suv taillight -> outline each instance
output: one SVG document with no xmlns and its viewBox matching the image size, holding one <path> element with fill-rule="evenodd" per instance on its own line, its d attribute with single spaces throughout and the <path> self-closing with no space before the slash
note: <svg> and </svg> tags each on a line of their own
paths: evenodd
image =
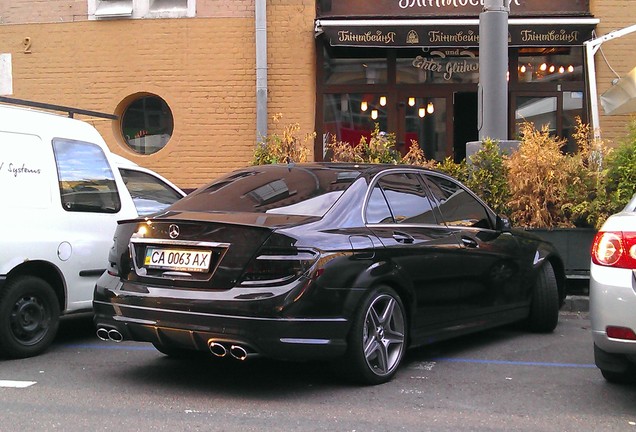
<svg viewBox="0 0 636 432">
<path fill-rule="evenodd" d="M 591 253 L 593 263 L 598 265 L 631 269 L 636 269 L 636 232 L 608 231 L 607 232 L 599 231 L 595 237 Z"/>
</svg>

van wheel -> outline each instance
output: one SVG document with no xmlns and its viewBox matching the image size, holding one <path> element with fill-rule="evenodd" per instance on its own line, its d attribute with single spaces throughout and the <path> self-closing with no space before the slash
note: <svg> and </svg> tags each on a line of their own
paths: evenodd
<svg viewBox="0 0 636 432">
<path fill-rule="evenodd" d="M 31 276 L 22 276 L 9 281 L 0 293 L 0 353 L 11 358 L 23 358 L 38 355 L 47 349 L 55 337 L 59 324 L 60 307 L 56 296 L 51 286 L 42 279 Z"/>
<path fill-rule="evenodd" d="M 529 330 L 536 332 L 548 333 L 553 331 L 556 327 L 558 323 L 559 309 L 559 298 L 558 287 L 552 265 L 546 261 L 539 270 L 533 290 L 529 317 L 527 323 Z"/>
<path fill-rule="evenodd" d="M 348 378 L 363 384 L 377 384 L 388 382 L 395 374 L 400 364 L 406 349 L 407 337 L 407 322 L 403 304 L 397 293 L 388 286 L 380 286 L 371 292 L 365 299 L 353 319 L 349 342 L 347 358 L 344 366 L 348 369 Z"/>
</svg>

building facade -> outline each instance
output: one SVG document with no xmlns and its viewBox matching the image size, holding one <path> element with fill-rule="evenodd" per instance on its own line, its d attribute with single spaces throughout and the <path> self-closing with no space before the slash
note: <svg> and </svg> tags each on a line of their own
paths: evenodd
<svg viewBox="0 0 636 432">
<path fill-rule="evenodd" d="M 256 21 L 258 0 L 27 0 L 0 4 L 0 54 L 11 61 L 12 97 L 117 114 L 118 120 L 84 118 L 98 128 L 113 151 L 161 173 L 185 189 L 196 187 L 212 178 L 250 163 L 257 140 L 257 58 Z M 465 143 L 476 139 L 478 120 L 478 19 L 482 6 L 479 0 L 266 0 L 266 85 L 268 132 L 273 134 L 287 124 L 298 123 L 303 133 L 317 132 L 312 158 L 322 160 L 327 143 L 334 138 L 355 143 L 378 123 L 381 129 L 395 134 L 401 151 L 405 152 L 412 141 L 417 141 L 430 158 L 464 157 Z M 548 125 L 555 134 L 570 137 L 575 118 L 590 119 L 583 49 L 583 41 L 636 23 L 631 0 L 514 0 L 510 2 L 509 39 L 509 115 L 506 121 L 513 139 L 519 121 L 528 120 Z M 606 91 L 615 77 L 634 68 L 634 34 L 604 44 L 595 58 L 598 92 Z M 604 139 L 613 140 L 623 135 L 629 116 L 602 116 L 600 126 Z M 280 112 L 280 123 L 271 119 Z"/>
</svg>

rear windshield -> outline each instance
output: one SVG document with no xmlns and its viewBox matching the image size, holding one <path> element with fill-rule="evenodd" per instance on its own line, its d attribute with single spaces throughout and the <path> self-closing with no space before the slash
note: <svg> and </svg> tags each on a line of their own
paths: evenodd
<svg viewBox="0 0 636 432">
<path fill-rule="evenodd" d="M 172 206 L 171 210 L 190 211 L 251 212 L 322 217 L 340 197 L 344 191 L 361 173 L 355 170 L 330 168 L 319 166 L 311 166 L 305 167 L 296 165 L 290 166 L 265 165 L 234 172 L 200 188 Z"/>
</svg>

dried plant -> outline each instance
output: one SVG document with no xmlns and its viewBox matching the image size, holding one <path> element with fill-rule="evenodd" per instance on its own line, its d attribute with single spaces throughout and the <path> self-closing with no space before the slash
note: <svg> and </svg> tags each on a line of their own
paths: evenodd
<svg viewBox="0 0 636 432">
<path fill-rule="evenodd" d="M 311 144 L 316 135 L 315 132 L 309 133 L 302 138 L 298 136 L 301 129 L 299 123 L 293 123 L 285 126 L 282 131 L 282 135 L 275 133 L 267 137 L 263 137 L 261 141 L 257 145 L 255 150 L 252 165 L 283 163 L 299 163 L 308 161 L 309 149 Z M 282 119 L 282 114 L 276 114 L 273 118 L 274 123 L 278 123 Z"/>
<path fill-rule="evenodd" d="M 508 181 L 511 197 L 508 205 L 511 211 L 510 216 L 516 224 L 535 228 L 558 227 L 570 227 L 574 224 L 563 214 L 563 208 L 568 202 L 572 191 L 577 189 L 581 180 L 578 163 L 571 157 L 561 152 L 566 140 L 551 136 L 547 125 L 538 131 L 531 122 L 524 122 L 520 128 L 521 141 L 518 150 L 511 155 L 508 160 Z"/>
</svg>

